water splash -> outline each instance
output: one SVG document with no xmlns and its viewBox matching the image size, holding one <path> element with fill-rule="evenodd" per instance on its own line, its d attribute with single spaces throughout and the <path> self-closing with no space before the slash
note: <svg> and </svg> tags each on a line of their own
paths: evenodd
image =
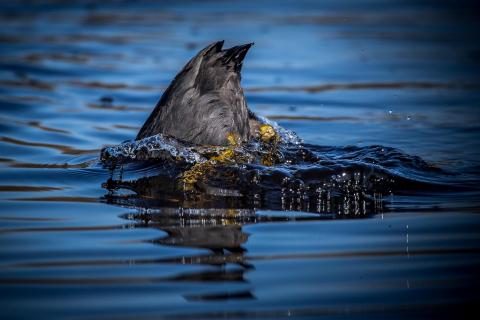
<svg viewBox="0 0 480 320">
<path fill-rule="evenodd" d="M 303 140 L 300 138 L 298 136 L 295 132 L 284 128 L 279 125 L 275 122 L 268 119 L 264 117 L 256 115 L 258 116 L 256 116 L 259 122 L 263 124 L 267 124 L 273 127 L 277 134 L 279 135 L 282 142 L 288 144 L 299 145 L 303 143 Z"/>
<path fill-rule="evenodd" d="M 109 179 L 103 186 L 110 191 L 105 198 L 108 202 L 128 207 L 138 208 L 144 211 L 180 205 L 184 208 L 257 208 L 355 215 L 366 215 L 384 210 L 384 199 L 395 193 L 412 192 L 416 190 L 438 190 L 443 185 L 448 174 L 418 157 L 406 154 L 395 148 L 380 146 L 357 147 L 353 146 L 340 147 L 320 146 L 306 144 L 293 132 L 283 129 L 275 123 L 261 117 L 260 122 L 272 125 L 280 137 L 276 143 L 266 143 L 254 139 L 244 145 L 233 147 L 194 146 L 160 134 L 137 141 L 127 141 L 117 146 L 104 148 L 101 156 L 102 162 L 114 171 L 120 167 L 122 174 L 118 179 Z M 209 167 L 201 167 L 201 173 L 194 182 L 194 187 L 186 189 L 182 176 L 191 169 L 207 163 Z M 214 161 L 226 150 L 234 155 L 225 161 Z M 132 172 L 149 173 L 129 177 Z M 139 172 L 138 167 L 150 168 Z M 125 195 L 124 190 L 130 191 Z"/>
<path fill-rule="evenodd" d="M 136 141 L 127 141 L 119 145 L 104 148 L 101 153 L 101 159 L 102 163 L 115 166 L 120 163 L 136 161 L 150 161 L 154 160 L 167 161 L 172 161 L 179 165 L 184 164 L 186 165 L 206 162 L 211 155 L 220 153 L 228 148 L 210 146 L 206 147 L 202 146 L 195 146 L 168 136 L 158 134 Z M 284 146 L 291 145 L 299 146 L 303 141 L 292 131 L 283 128 L 274 122 L 262 117 L 258 117 L 258 121 L 262 124 L 267 124 L 273 127 L 278 135 L 280 140 L 280 144 Z M 247 144 L 234 148 L 237 153 L 247 157 L 242 160 L 253 163 L 254 159 L 247 156 L 260 150 L 265 152 L 266 148 L 260 144 L 258 140 L 253 140 Z"/>
<path fill-rule="evenodd" d="M 103 163 L 115 164 L 124 162 L 133 161 L 161 160 L 168 161 L 182 162 L 190 164 L 197 163 L 201 163 L 208 160 L 196 151 L 194 147 L 183 144 L 174 138 L 163 136 L 161 133 L 138 141 L 127 141 L 117 146 L 107 147 L 102 150 L 101 159 Z"/>
</svg>

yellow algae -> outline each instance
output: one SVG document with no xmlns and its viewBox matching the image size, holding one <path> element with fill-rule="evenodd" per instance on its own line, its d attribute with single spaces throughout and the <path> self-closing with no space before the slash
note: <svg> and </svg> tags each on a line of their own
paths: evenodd
<svg viewBox="0 0 480 320">
<path fill-rule="evenodd" d="M 183 183 L 184 190 L 190 190 L 196 182 L 200 180 L 212 169 L 215 164 L 228 162 L 234 160 L 235 154 L 234 149 L 228 147 L 218 152 L 218 154 L 210 157 L 206 162 L 202 163 L 198 163 L 188 170 L 183 173 L 181 179 Z M 233 133 L 229 133 L 227 137 L 231 147 L 237 147 L 240 143 L 239 137 Z"/>
<path fill-rule="evenodd" d="M 195 183 L 205 178 L 214 169 L 215 165 L 231 162 L 242 161 L 242 155 L 234 149 L 242 144 L 241 143 L 239 136 L 234 133 L 228 133 L 227 138 L 230 144 L 228 147 L 217 149 L 216 154 L 209 156 L 207 161 L 202 163 L 198 163 L 194 165 L 188 170 L 183 173 L 181 177 L 181 182 L 183 182 L 183 190 L 192 190 Z M 261 161 L 262 165 L 271 166 L 275 164 L 277 157 L 279 137 L 272 125 L 264 124 L 260 126 L 258 131 L 260 140 L 268 146 L 268 152 L 262 156 Z"/>
<path fill-rule="evenodd" d="M 272 126 L 267 124 L 264 124 L 259 127 L 259 133 L 260 137 L 263 142 L 271 142 L 277 140 L 278 140 L 278 136 L 276 132 Z"/>
<path fill-rule="evenodd" d="M 262 124 L 259 128 L 259 136 L 261 141 L 268 144 L 268 152 L 262 156 L 261 161 L 262 165 L 271 166 L 275 164 L 277 158 L 278 144 L 279 140 L 279 136 L 275 130 L 272 125 L 266 124 Z"/>
<path fill-rule="evenodd" d="M 237 134 L 230 132 L 227 136 L 227 140 L 228 140 L 230 145 L 233 146 L 239 146 L 241 144 L 241 140 L 239 136 Z"/>
</svg>

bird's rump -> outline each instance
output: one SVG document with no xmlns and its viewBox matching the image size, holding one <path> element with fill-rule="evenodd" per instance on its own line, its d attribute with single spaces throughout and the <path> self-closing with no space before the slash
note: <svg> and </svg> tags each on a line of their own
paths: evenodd
<svg viewBox="0 0 480 320">
<path fill-rule="evenodd" d="M 191 143 L 201 145 L 229 145 L 228 135 L 233 134 L 238 137 L 240 141 L 246 141 L 250 138 L 249 113 L 246 102 L 240 82 L 241 78 L 240 73 L 243 60 L 252 44 L 247 44 L 222 50 L 223 40 L 211 44 L 203 49 L 194 57 L 190 60 L 174 79 L 164 93 L 151 114 L 137 135 L 137 140 L 160 133 Z"/>
</svg>

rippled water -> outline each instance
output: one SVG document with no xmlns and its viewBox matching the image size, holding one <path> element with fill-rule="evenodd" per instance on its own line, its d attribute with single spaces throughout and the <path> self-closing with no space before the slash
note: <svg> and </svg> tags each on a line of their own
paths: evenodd
<svg viewBox="0 0 480 320">
<path fill-rule="evenodd" d="M 351 318 L 462 317 L 479 301 L 480 233 L 479 198 L 480 148 L 480 53 L 478 8 L 467 2 L 389 1 L 329 1 L 175 2 L 91 2 L 20 1 L 0 4 L 0 290 L 0 318 L 179 318 L 186 319 L 295 317 L 309 319 L 342 316 Z M 305 143 L 281 150 L 284 159 L 271 167 L 250 163 L 226 170 L 230 181 L 214 172 L 200 193 L 179 194 L 175 180 L 181 167 L 160 165 L 157 161 L 126 161 L 120 170 L 100 162 L 100 150 L 133 138 L 173 76 L 204 45 L 223 38 L 228 46 L 255 41 L 243 65 L 243 83 L 250 109 L 298 135 Z"/>
</svg>

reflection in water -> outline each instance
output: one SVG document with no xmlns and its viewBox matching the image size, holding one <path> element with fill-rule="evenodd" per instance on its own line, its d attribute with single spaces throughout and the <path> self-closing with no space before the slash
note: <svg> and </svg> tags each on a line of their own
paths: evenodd
<svg viewBox="0 0 480 320">
<path fill-rule="evenodd" d="M 248 240 L 249 235 L 242 230 L 242 226 L 246 223 L 255 222 L 255 210 L 249 210 L 185 209 L 166 209 L 159 213 L 153 214 L 149 213 L 127 214 L 121 217 L 130 220 L 134 220 L 138 224 L 161 230 L 167 233 L 167 236 L 148 241 L 155 244 L 177 247 L 185 247 L 207 249 L 210 253 L 182 256 L 178 256 L 169 262 L 183 265 L 187 264 L 214 266 L 214 270 L 201 270 L 193 273 L 181 274 L 170 279 L 171 281 L 218 282 L 241 282 L 246 283 L 245 274 L 254 267 L 246 261 L 246 250 L 243 246 Z M 187 300 L 198 301 L 237 299 L 254 299 L 253 293 L 249 291 L 234 292 L 226 291 L 222 292 L 207 293 L 202 295 L 183 295 Z M 227 267 L 228 264 L 238 266 L 235 268 Z"/>
<path fill-rule="evenodd" d="M 163 280 L 178 282 L 239 282 L 248 285 L 245 275 L 255 269 L 252 260 L 263 260 L 268 257 L 249 257 L 246 245 L 250 235 L 242 227 L 249 224 L 288 221 L 298 221 L 328 219 L 341 217 L 341 215 L 317 214 L 308 214 L 304 213 L 277 215 L 258 215 L 255 209 L 229 209 L 225 208 L 209 209 L 186 208 L 181 206 L 198 206 L 198 203 L 187 202 L 179 203 L 179 207 L 154 207 L 161 203 L 151 199 L 132 199 L 142 195 L 116 197 L 111 194 L 106 197 L 107 202 L 124 206 L 130 203 L 148 205 L 148 207 L 137 207 L 138 213 L 128 213 L 120 216 L 124 219 L 135 222 L 135 226 L 130 224 L 129 228 L 152 228 L 166 232 L 165 236 L 147 240 L 148 242 L 159 245 L 184 248 L 208 249 L 207 253 L 183 255 L 151 261 L 136 260 L 135 264 L 151 263 L 189 265 L 203 265 L 212 267 L 215 269 L 200 270 L 195 272 L 181 273 Z M 255 299 L 255 295 L 251 290 L 231 291 L 221 292 L 216 291 L 193 295 L 183 294 L 184 298 L 190 301 L 203 301 L 241 299 Z M 366 217 L 366 215 L 359 215 L 356 217 Z M 278 259 L 286 258 L 281 256 L 276 258 Z M 272 255 L 271 259 L 277 259 Z M 114 261 L 103 263 L 115 263 Z M 305 258 L 301 256 L 297 258 Z"/>
<path fill-rule="evenodd" d="M 314 185 L 308 186 L 298 180 L 285 184 L 286 177 L 278 172 L 266 171 L 263 178 L 258 169 L 254 169 L 255 176 L 247 181 L 244 175 L 250 172 L 233 167 L 218 167 L 214 174 L 217 178 L 210 176 L 212 184 L 216 181 L 222 183 L 224 188 L 235 188 L 236 192 L 222 192 L 208 193 L 213 188 L 218 191 L 218 185 L 209 186 L 203 183 L 199 192 L 185 192 L 179 185 L 179 168 L 171 167 L 167 165 L 141 165 L 137 163 L 132 166 L 122 166 L 120 170 L 112 172 L 112 177 L 102 185 L 109 191 L 104 198 L 107 203 L 136 209 L 136 213 L 130 213 L 120 216 L 126 220 L 135 221 L 135 227 L 155 228 L 167 233 L 165 236 L 147 240 L 152 243 L 165 246 L 207 249 L 208 253 L 178 256 L 156 262 L 186 265 L 205 265 L 215 268 L 180 274 L 169 278 L 168 281 L 221 282 L 238 282 L 248 284 L 245 278 L 246 273 L 251 271 L 255 268 L 248 260 L 246 246 L 249 236 L 243 229 L 244 225 L 262 222 L 296 221 L 350 217 L 365 217 L 381 210 L 381 201 L 373 200 L 359 192 L 359 184 L 348 183 L 348 188 L 337 188 L 332 184 L 324 188 L 319 188 Z M 240 299 L 256 299 L 252 290 L 230 291 L 226 290 L 193 295 L 182 294 L 189 301 L 206 301 Z M 287 211 L 315 212 L 315 214 L 304 213 L 277 215 L 257 215 L 258 208 Z"/>
</svg>

